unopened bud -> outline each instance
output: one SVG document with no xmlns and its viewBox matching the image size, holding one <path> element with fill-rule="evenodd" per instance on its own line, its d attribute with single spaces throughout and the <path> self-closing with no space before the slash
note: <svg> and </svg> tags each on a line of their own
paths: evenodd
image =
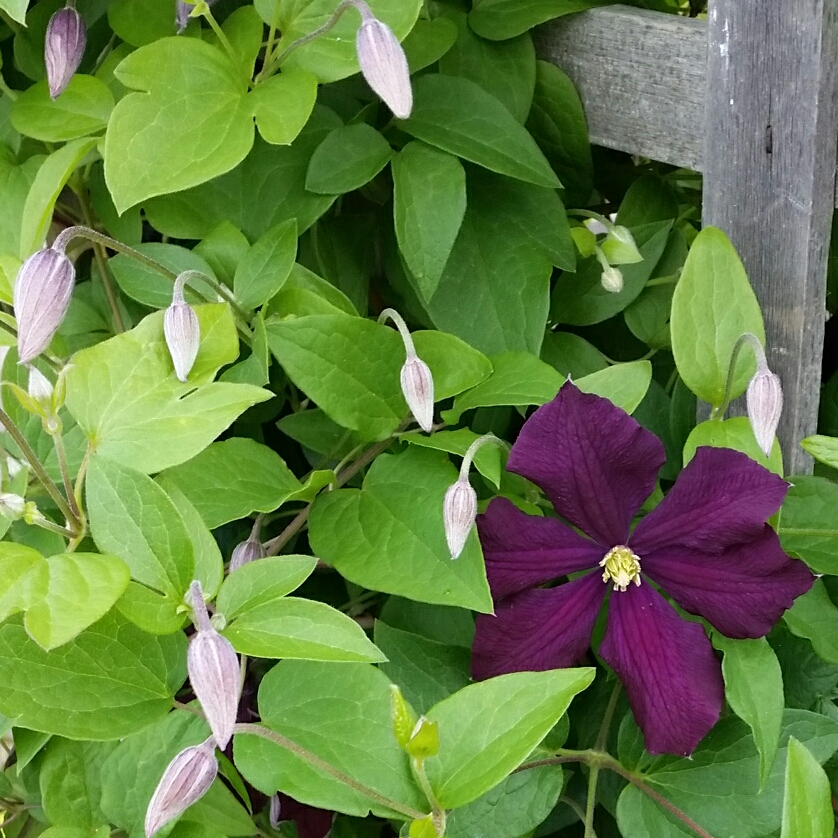
<svg viewBox="0 0 838 838">
<path fill-rule="evenodd" d="M 180 34 L 186 28 L 190 16 L 196 4 L 187 2 L 183 0 L 178 0 L 176 8 L 175 22 L 177 27 L 177 33 Z M 206 0 L 206 5 L 211 6 L 217 1 L 215 0 Z"/>
<path fill-rule="evenodd" d="M 11 493 L 0 493 L 0 512 L 8 519 L 14 521 L 18 520 L 23 517 L 26 506 L 26 502 L 24 498 L 18 495 Z"/>
<path fill-rule="evenodd" d="M 86 29 L 84 21 L 73 5 L 69 4 L 55 12 L 50 19 L 46 30 L 45 43 L 45 62 L 50 96 L 54 100 L 64 91 L 81 63 L 86 45 Z"/>
<path fill-rule="evenodd" d="M 394 33 L 386 24 L 375 18 L 369 10 L 358 4 L 361 9 L 363 21 L 358 31 L 356 41 L 356 50 L 361 71 L 368 84 L 388 106 L 398 119 L 407 119 L 412 111 L 413 99 L 409 69 L 406 55 Z"/>
<path fill-rule="evenodd" d="M 391 715 L 394 734 L 399 745 L 404 749 L 410 740 L 418 720 L 416 713 L 404 697 L 397 685 L 391 683 Z"/>
<path fill-rule="evenodd" d="M 437 755 L 439 748 L 438 722 L 430 722 L 424 716 L 420 716 L 415 726 L 410 739 L 404 748 L 410 756 L 419 761 Z"/>
<path fill-rule="evenodd" d="M 604 289 L 611 293 L 618 293 L 622 291 L 623 287 L 623 277 L 621 271 L 617 268 L 610 265 L 603 269 L 601 277 L 601 284 Z"/>
<path fill-rule="evenodd" d="M 600 246 L 608 262 L 612 265 L 627 264 L 639 262 L 643 260 L 632 235 L 628 228 L 620 225 L 615 225 L 609 230 L 605 239 Z"/>
<path fill-rule="evenodd" d="M 18 355 L 21 363 L 29 363 L 46 349 L 64 319 L 71 300 L 74 285 L 75 271 L 73 264 L 62 250 L 54 248 L 44 248 L 31 256 L 23 263 L 17 275 L 14 290 L 14 307 L 18 331 Z"/>
<path fill-rule="evenodd" d="M 187 382 L 188 375 L 196 359 L 200 345 L 200 325 L 196 314 L 189 304 L 185 302 L 183 294 L 184 279 L 182 273 L 175 281 L 172 302 L 165 312 L 164 319 L 164 335 L 178 380 Z"/>
<path fill-rule="evenodd" d="M 406 401 L 414 417 L 422 429 L 427 433 L 431 432 L 433 425 L 434 393 L 434 384 L 432 374 L 428 365 L 417 356 L 408 356 L 401 370 L 401 388 Z"/>
<path fill-rule="evenodd" d="M 475 521 L 477 513 L 477 494 L 466 478 L 461 477 L 446 490 L 443 506 L 443 517 L 446 540 L 452 559 L 457 559 L 462 552 Z"/>
<path fill-rule="evenodd" d="M 255 538 L 251 537 L 240 543 L 234 548 L 229 566 L 229 572 L 231 573 L 249 562 L 266 557 L 266 551 L 263 544 L 259 538 Z"/>
<path fill-rule="evenodd" d="M 27 390 L 30 397 L 45 410 L 50 409 L 53 395 L 53 387 L 50 381 L 34 366 L 29 366 L 29 373 L 28 386 Z"/>
<path fill-rule="evenodd" d="M 199 799 L 209 790 L 217 774 L 218 766 L 214 751 L 214 743 L 211 736 L 202 744 L 186 748 L 176 755 L 166 769 L 149 803 L 145 820 L 145 838 L 151 838 L 165 825 L 178 816 Z"/>
<path fill-rule="evenodd" d="M 191 587 L 192 602 L 195 611 L 198 630 L 190 642 L 187 659 L 189 679 L 195 694 L 201 705 L 219 748 L 224 749 L 230 741 L 236 721 L 241 685 L 239 661 L 235 651 L 229 641 L 220 635 L 211 625 L 199 583 L 195 580 Z"/>
<path fill-rule="evenodd" d="M 269 817 L 269 822 L 272 829 L 277 830 L 280 824 L 281 806 L 280 798 L 278 793 L 276 793 L 270 798 Z"/>
<path fill-rule="evenodd" d="M 765 365 L 761 365 L 747 387 L 746 396 L 747 412 L 753 432 L 759 446 L 766 455 L 770 456 L 771 450 L 783 408 L 783 397 L 780 379 Z"/>
</svg>

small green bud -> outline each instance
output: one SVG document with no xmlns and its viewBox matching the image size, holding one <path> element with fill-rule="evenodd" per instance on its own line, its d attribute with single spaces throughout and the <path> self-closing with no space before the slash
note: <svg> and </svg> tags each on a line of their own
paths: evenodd
<svg viewBox="0 0 838 838">
<path fill-rule="evenodd" d="M 643 260 L 632 235 L 628 228 L 616 224 L 609 231 L 605 239 L 600 246 L 609 264 L 615 265 L 635 263 Z"/>
<path fill-rule="evenodd" d="M 427 720 L 424 716 L 420 716 L 406 745 L 405 749 L 410 756 L 420 761 L 438 754 L 439 747 L 438 724 Z"/>
<path fill-rule="evenodd" d="M 402 694 L 397 685 L 391 683 L 391 714 L 395 736 L 400 747 L 406 748 L 418 720 L 415 712 Z"/>
</svg>

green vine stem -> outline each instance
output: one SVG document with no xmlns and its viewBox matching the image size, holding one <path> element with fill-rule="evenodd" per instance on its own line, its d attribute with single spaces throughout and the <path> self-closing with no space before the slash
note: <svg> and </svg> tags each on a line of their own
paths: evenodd
<svg viewBox="0 0 838 838">
<path fill-rule="evenodd" d="M 259 736 L 289 751 L 309 764 L 380 805 L 400 814 L 411 820 L 426 818 L 426 814 L 397 802 L 362 784 L 337 769 L 310 751 L 278 733 L 259 724 L 245 723 L 239 723 L 234 726 L 234 734 L 249 734 Z"/>
<path fill-rule="evenodd" d="M 727 374 L 724 394 L 721 404 L 711 411 L 711 419 L 722 419 L 730 403 L 737 362 L 742 346 L 747 342 L 752 348 L 756 357 L 758 369 L 767 368 L 767 363 L 764 350 L 761 343 L 757 337 L 747 331 L 738 338 L 733 348 Z"/>
</svg>

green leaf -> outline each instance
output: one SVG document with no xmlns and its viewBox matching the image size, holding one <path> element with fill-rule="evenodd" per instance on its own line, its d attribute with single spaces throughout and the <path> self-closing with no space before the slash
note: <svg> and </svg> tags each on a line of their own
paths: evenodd
<svg viewBox="0 0 838 838">
<path fill-rule="evenodd" d="M 828 479 L 809 476 L 795 476 L 782 507 L 779 532 L 782 545 L 785 551 L 802 559 L 817 573 L 838 575 L 838 526 L 835 519 L 835 510 L 838 506 L 838 486 Z"/>
<path fill-rule="evenodd" d="M 775 440 L 770 457 L 766 456 L 756 441 L 750 422 L 747 417 L 740 416 L 724 420 L 708 420 L 697 425 L 690 433 L 684 446 L 683 461 L 685 466 L 693 457 L 698 447 L 705 446 L 729 448 L 743 452 L 764 467 L 781 476 L 783 475 L 782 453 L 778 441 Z"/>
<path fill-rule="evenodd" d="M 725 684 L 725 696 L 733 711 L 751 728 L 760 758 L 759 774 L 761 787 L 766 782 L 776 756 L 781 730 L 784 701 L 782 673 L 776 655 L 765 638 L 737 640 L 731 640 L 714 632 L 713 645 L 724 653 L 722 668 Z"/>
<path fill-rule="evenodd" d="M 0 8 L 7 12 L 11 18 L 21 24 L 25 24 L 26 11 L 28 4 L 28 0 L 0 0 Z"/>
<path fill-rule="evenodd" d="M 279 145 L 290 145 L 303 129 L 311 114 L 315 104 L 317 95 L 317 78 L 311 72 L 295 67 L 285 67 L 281 74 L 272 76 L 256 86 L 250 95 L 258 129 L 262 137 L 269 143 Z"/>
<path fill-rule="evenodd" d="M 132 578 L 167 595 L 178 603 L 195 577 L 193 546 L 179 513 L 161 487 L 144 474 L 97 455 L 92 459 L 87 480 L 87 499 L 92 536 L 101 550 L 119 556 L 130 568 Z"/>
<path fill-rule="evenodd" d="M 832 794 L 828 777 L 818 761 L 804 745 L 791 736 L 789 742 L 785 781 L 781 838 L 832 838 L 835 823 L 832 801 Z"/>
<path fill-rule="evenodd" d="M 260 559 L 247 563 L 230 574 L 223 583 L 216 602 L 217 609 L 224 617 L 228 624 L 236 618 L 256 608 L 284 596 L 299 587 L 313 572 L 317 562 L 317 558 L 301 555 L 284 555 Z"/>
<path fill-rule="evenodd" d="M 546 333 L 541 355 L 542 359 L 556 369 L 564 377 L 570 376 L 575 380 L 607 368 L 609 364 L 608 359 L 595 347 L 585 339 L 575 334 L 568 332 L 551 332 Z"/>
<path fill-rule="evenodd" d="M 438 431 L 429 436 L 419 432 L 408 433 L 401 436 L 402 441 L 418 446 L 456 454 L 464 456 L 471 444 L 481 436 L 464 427 L 453 431 Z M 502 461 L 503 456 L 499 447 L 494 444 L 480 446 L 474 458 L 474 465 L 480 473 L 494 484 L 496 488 L 500 488 Z"/>
<path fill-rule="evenodd" d="M 68 642 L 107 613 L 123 593 L 129 582 L 130 574 L 127 565 L 114 555 L 102 555 L 91 553 L 74 553 L 50 556 L 45 563 L 44 595 L 31 604 L 26 613 L 24 623 L 27 632 L 44 650 L 49 651 Z"/>
<path fill-rule="evenodd" d="M 230 521 L 245 517 L 254 512 L 272 512 L 301 488 L 301 484 L 277 454 L 269 448 L 251 439 L 238 437 L 212 444 L 186 463 L 165 472 L 165 480 L 179 489 L 195 507 L 209 528 L 214 529 Z"/>
<path fill-rule="evenodd" d="M 195 38 L 171 37 L 155 41 L 128 55 L 115 70 L 116 78 L 128 87 L 141 92 L 130 93 L 118 102 L 109 121 L 105 144 L 105 176 L 115 204 L 120 212 L 150 197 L 193 187 L 230 170 L 245 158 L 253 143 L 254 133 L 252 103 L 246 99 L 247 81 L 224 51 Z M 130 145 L 131 154 L 124 153 Z"/>
<path fill-rule="evenodd" d="M 24 545 L 2 540 L 0 544 L 0 578 L 2 582 L 0 588 L 0 622 L 16 612 L 25 610 L 42 596 L 45 588 L 43 575 L 44 557 L 36 550 Z"/>
<path fill-rule="evenodd" d="M 242 383 L 262 387 L 268 384 L 270 379 L 269 370 L 270 358 L 263 312 L 258 311 L 251 324 L 253 331 L 253 342 L 250 348 L 250 355 L 224 371 L 218 379 L 223 382 Z"/>
<path fill-rule="evenodd" d="M 3 261 L 2 268 L 9 285 L 7 296 L 11 302 L 11 287 L 20 263 L 9 263 L 7 259 L 17 256 L 21 251 L 21 217 L 32 185 L 45 158 L 39 154 L 19 164 L 10 148 L 0 145 L 0 198 L 5 209 L 0 216 L 0 253 L 9 254 Z M 2 97 L 0 102 L 8 101 L 8 97 Z"/>
<path fill-rule="evenodd" d="M 341 124 L 339 118 L 327 108 L 316 105 L 310 119 L 301 133 L 290 146 L 275 146 L 257 138 L 245 160 L 228 173 L 192 189 L 169 196 L 154 198 L 144 203 L 144 209 L 153 227 L 166 235 L 185 239 L 204 238 L 222 221 L 230 221 L 252 241 L 282 222 L 296 217 L 300 235 L 334 203 L 335 196 L 321 196 L 305 191 L 305 177 L 311 155 L 329 131 Z"/>
<path fill-rule="evenodd" d="M 801 446 L 818 461 L 832 468 L 838 468 L 838 438 L 817 434 L 808 437 L 801 441 Z"/>
<path fill-rule="evenodd" d="M 114 104 L 113 94 L 105 84 L 95 77 L 76 74 L 59 98 L 52 101 L 46 80 L 37 83 L 21 93 L 15 101 L 11 114 L 12 125 L 24 135 L 48 142 L 63 142 L 94 134 L 105 129 Z"/>
<path fill-rule="evenodd" d="M 245 256 L 250 249 L 250 244 L 246 236 L 229 221 L 222 221 L 190 251 L 170 245 L 169 248 L 201 257 L 209 267 L 215 277 L 225 283 L 228 287 L 232 287 L 236 269 L 239 263 Z M 154 306 L 161 309 L 167 305 L 164 300 L 162 305 Z"/>
<path fill-rule="evenodd" d="M 743 332 L 751 332 L 764 344 L 765 334 L 760 308 L 736 250 L 722 231 L 713 227 L 704 227 L 693 243 L 673 297 L 671 320 L 672 349 L 680 376 L 688 387 L 700 398 L 714 406 L 720 405 L 724 396 L 726 379 L 734 345 Z M 732 399 L 742 394 L 755 370 L 753 351 L 746 347 L 739 357 L 731 393 Z"/>
<path fill-rule="evenodd" d="M 222 632 L 240 654 L 255 657 L 350 662 L 377 662 L 385 659 L 382 653 L 371 643 L 357 623 L 349 617 L 324 603 L 314 600 L 286 597 L 276 599 L 251 607 L 239 614 Z"/>
<path fill-rule="evenodd" d="M 297 236 L 296 219 L 291 219 L 271 229 L 258 240 L 239 263 L 235 273 L 234 288 L 236 299 L 243 308 L 248 309 L 256 308 L 264 304 L 280 290 L 287 279 L 294 265 L 297 253 Z"/>
<path fill-rule="evenodd" d="M 54 207 L 60 193 L 73 173 L 87 155 L 96 145 L 96 139 L 82 138 L 68 143 L 47 157 L 39 168 L 26 199 L 21 220 L 19 257 L 24 259 L 43 246 L 51 221 Z"/>
<path fill-rule="evenodd" d="M 415 73 L 436 62 L 452 47 L 458 36 L 457 26 L 450 19 L 438 17 L 431 20 L 419 18 L 410 32 L 401 44 L 406 55 L 411 74 Z"/>
<path fill-rule="evenodd" d="M 544 404 L 555 397 L 562 383 L 562 378 L 556 370 L 533 355 L 520 352 L 510 352 L 490 358 L 494 371 L 485 381 L 457 397 L 451 410 L 443 412 L 443 419 L 452 424 L 456 424 L 465 411 L 479 407 L 503 405 L 519 406 Z"/>
<path fill-rule="evenodd" d="M 260 684 L 258 706 L 264 724 L 315 755 L 354 780 L 403 805 L 424 811 L 428 805 L 413 780 L 407 756 L 398 745 L 392 730 L 390 687 L 387 677 L 375 667 L 365 664 L 340 664 L 286 660 L 280 662 L 268 672 Z M 234 740 L 235 762 L 245 778 L 263 793 L 271 794 L 278 789 L 303 803 L 363 817 L 370 811 L 388 817 L 405 818 L 311 765 L 287 750 L 254 735 L 237 734 Z"/>
<path fill-rule="evenodd" d="M 357 312 L 348 297 L 332 284 L 301 265 L 295 264 L 288 279 L 279 292 L 270 303 L 269 310 L 283 317 L 294 316 L 301 317 L 312 314 L 331 314 L 342 313 L 355 316 Z"/>
<path fill-rule="evenodd" d="M 485 40 L 474 33 L 467 21 L 468 16 L 464 11 L 443 7 L 445 15 L 456 23 L 458 30 L 458 37 L 452 48 L 440 59 L 439 72 L 447 76 L 457 76 L 473 81 L 499 100 L 519 123 L 524 123 L 530 110 L 536 79 L 536 57 L 532 37 L 528 32 L 499 43 Z"/>
<path fill-rule="evenodd" d="M 107 16 L 110 27 L 119 38 L 134 47 L 140 47 L 162 38 L 175 35 L 176 29 L 172 0 L 112 0 L 107 7 Z"/>
<path fill-rule="evenodd" d="M 614 0 L 525 0 L 476 0 L 469 16 L 469 23 L 476 33 L 486 38 L 494 40 L 503 40 L 514 37 L 541 23 L 568 14 L 607 4 Z"/>
<path fill-rule="evenodd" d="M 87 835 L 106 820 L 99 810 L 101 791 L 101 771 L 103 762 L 115 747 L 115 743 L 77 742 L 54 736 L 47 746 L 43 760 L 40 765 L 39 784 L 44 812 L 50 822 L 56 825 L 80 828 Z"/>
<path fill-rule="evenodd" d="M 423 603 L 418 601 L 397 596 L 392 596 L 387 599 L 380 613 L 380 619 L 389 626 L 436 641 L 442 644 L 452 644 L 471 650 L 475 632 L 474 615 L 464 608 Z"/>
<path fill-rule="evenodd" d="M 508 776 L 505 780 L 473 802 L 447 813 L 445 838 L 472 838 L 477 835 L 491 836 L 495 838 L 515 838 L 531 833 L 545 820 L 556 805 L 564 780 L 563 772 L 556 766 L 544 766 Z"/>
<path fill-rule="evenodd" d="M 420 140 L 493 171 L 540 186 L 555 188 L 561 186 L 558 179 L 531 136 L 514 118 L 499 100 L 468 79 L 438 75 L 424 75 L 414 83 L 414 106 L 410 118 L 399 123 L 400 128 Z"/>
<path fill-rule="evenodd" d="M 394 185 L 394 223 L 400 251 L 425 300 L 429 300 L 436 290 L 460 228 L 466 208 L 466 190 L 465 171 L 457 158 L 419 142 L 409 142 L 393 159 L 392 166 Z"/>
<path fill-rule="evenodd" d="M 366 123 L 357 123 L 336 129 L 327 136 L 313 154 L 308 168 L 305 186 L 307 190 L 314 193 L 335 195 L 354 191 L 370 181 L 387 165 L 393 153 L 389 143 L 380 133 Z"/>
<path fill-rule="evenodd" d="M 760 792 L 759 773 L 759 756 L 747 726 L 734 717 L 723 719 L 705 739 L 689 759 L 666 757 L 659 758 L 644 774 L 644 781 L 716 838 L 761 838 L 779 829 L 781 822 L 782 790 L 788 749 L 788 739 L 792 736 L 806 744 L 818 761 L 826 761 L 838 747 L 838 724 L 818 714 L 800 710 L 786 710 L 783 716 L 784 727 L 779 751 L 768 780 Z M 694 834 L 637 788 L 629 784 L 623 791 L 617 805 L 617 822 L 623 838 L 683 838 Z"/>
<path fill-rule="evenodd" d="M 651 383 L 652 367 L 650 361 L 633 361 L 635 362 L 619 363 L 581 378 L 574 383 L 582 392 L 591 393 L 606 398 L 629 414 L 633 413 L 645 396 Z"/>
<path fill-rule="evenodd" d="M 563 184 L 565 202 L 572 206 L 586 205 L 593 189 L 593 163 L 588 135 L 588 129 L 582 102 L 571 79 L 558 66 L 546 61 L 537 61 L 536 81 L 532 104 L 526 126 Z"/>
<path fill-rule="evenodd" d="M 470 683 L 470 651 L 460 646 L 448 646 L 412 633 L 399 630 L 377 620 L 375 624 L 374 637 L 376 644 L 387 657 L 387 662 L 382 663 L 379 668 L 401 689 L 405 698 L 418 713 L 424 714 L 435 704 Z"/>
<path fill-rule="evenodd" d="M 112 612 L 68 643 L 50 652 L 45 652 L 24 631 L 20 617 L 13 617 L 0 627 L 0 681 L 5 685 L 0 694 L 0 712 L 28 728 L 80 739 L 107 740 L 127 736 L 168 713 L 172 706 L 174 693 L 180 688 L 186 677 L 186 637 L 181 633 L 156 638 L 145 633 Z"/>
<path fill-rule="evenodd" d="M 322 83 L 335 81 L 359 72 L 355 43 L 360 17 L 354 9 L 349 9 L 330 30 L 298 48 L 283 61 L 283 71 L 286 66 L 302 67 L 315 74 Z M 281 52 L 301 37 L 308 35 L 327 23 L 336 8 L 333 0 L 282 0 L 279 5 L 278 28 L 282 35 L 278 48 Z M 375 17 L 389 26 L 399 40 L 403 39 L 413 27 L 421 7 L 421 0 L 369 0 L 368 6 Z M 275 0 L 264 1 L 256 5 L 264 21 L 270 25 Z"/>
<path fill-rule="evenodd" d="M 468 686 L 431 708 L 426 715 L 427 720 L 439 724 L 440 748 L 437 757 L 427 761 L 428 777 L 441 806 L 448 809 L 465 805 L 495 786 L 517 767 L 565 713 L 573 697 L 590 685 L 596 672 L 591 668 L 511 673 Z"/>
<path fill-rule="evenodd" d="M 486 613 L 491 611 L 492 605 L 476 533 L 472 533 L 460 558 L 452 562 L 445 540 L 441 511 L 445 491 L 456 480 L 457 472 L 446 457 L 434 452 L 411 447 L 400 455 L 380 455 L 368 471 L 362 489 L 342 489 L 319 496 L 312 509 L 309 534 L 313 551 L 350 581 L 373 590 L 399 594 L 426 602 L 462 606 Z"/>
<path fill-rule="evenodd" d="M 592 325 L 608 319 L 623 310 L 638 297 L 651 276 L 666 247 L 672 222 L 659 222 L 645 231 L 652 234 L 644 241 L 645 236 L 638 235 L 641 255 L 644 261 L 621 266 L 620 270 L 623 276 L 623 289 L 617 293 L 607 291 L 601 284 L 602 267 L 594 257 L 581 263 L 576 274 L 565 273 L 560 276 L 553 290 L 550 315 L 555 322 L 581 326 Z"/>
<path fill-rule="evenodd" d="M 82 428 L 97 455 L 148 473 L 156 472 L 189 460 L 205 448 L 248 407 L 272 397 L 270 392 L 245 384 L 213 383 L 212 379 L 219 367 L 237 358 L 238 344 L 233 317 L 226 303 L 196 307 L 201 333 L 200 349 L 187 384 L 175 378 L 170 355 L 163 336 L 163 311 L 150 315 L 135 329 L 77 353 L 67 375 L 67 408 Z"/>
<path fill-rule="evenodd" d="M 809 639 L 818 655 L 827 663 L 838 664 L 838 609 L 830 598 L 823 581 L 817 579 L 811 590 L 796 599 L 791 608 L 784 613 L 784 620 L 791 632 L 797 636 Z"/>
<path fill-rule="evenodd" d="M 131 581 L 116 607 L 123 616 L 145 632 L 157 635 L 171 634 L 180 630 L 188 619 L 181 601 L 158 593 L 136 582 Z"/>
</svg>

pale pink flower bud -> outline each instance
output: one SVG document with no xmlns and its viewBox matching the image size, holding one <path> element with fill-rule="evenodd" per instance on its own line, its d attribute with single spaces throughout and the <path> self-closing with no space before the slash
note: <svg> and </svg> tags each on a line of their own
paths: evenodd
<svg viewBox="0 0 838 838">
<path fill-rule="evenodd" d="M 422 429 L 427 433 L 431 432 L 433 424 L 434 398 L 434 384 L 432 374 L 427 364 L 415 355 L 409 355 L 402 368 L 400 377 L 402 393 L 414 417 Z"/>
<path fill-rule="evenodd" d="M 175 281 L 172 302 L 165 312 L 164 319 L 164 335 L 178 380 L 187 382 L 188 375 L 196 359 L 200 346 L 200 325 L 196 314 L 189 304 L 185 302 L 183 294 L 184 281 L 182 273 Z"/>
<path fill-rule="evenodd" d="M 29 370 L 28 391 L 28 395 L 37 403 L 45 409 L 50 408 L 53 394 L 53 387 L 50 381 L 34 366 L 30 366 Z"/>
<path fill-rule="evenodd" d="M 452 559 L 457 559 L 462 552 L 475 521 L 477 513 L 477 494 L 465 477 L 460 477 L 445 493 L 443 508 L 443 517 L 446 539 Z"/>
<path fill-rule="evenodd" d="M 0 513 L 10 520 L 15 521 L 23 517 L 26 507 L 26 502 L 24 498 L 16 494 L 4 492 L 0 494 Z"/>
<path fill-rule="evenodd" d="M 144 826 L 146 838 L 151 838 L 165 825 L 178 816 L 199 799 L 208 791 L 217 774 L 218 766 L 214 751 L 214 742 L 212 736 L 202 744 L 186 748 L 176 755 L 166 769 L 148 805 Z"/>
<path fill-rule="evenodd" d="M 270 798 L 269 822 L 273 830 L 277 830 L 280 824 L 281 806 L 279 795 L 280 794 L 276 793 Z"/>
<path fill-rule="evenodd" d="M 780 379 L 767 366 L 761 364 L 748 386 L 746 393 L 747 412 L 753 432 L 759 446 L 768 457 L 770 455 L 776 431 L 782 413 L 783 397 Z"/>
<path fill-rule="evenodd" d="M 81 16 L 71 4 L 53 13 L 47 26 L 45 40 L 45 62 L 50 96 L 54 100 L 65 90 L 82 61 L 86 44 L 86 26 Z"/>
<path fill-rule="evenodd" d="M 249 562 L 266 557 L 266 551 L 260 539 L 251 537 L 246 540 L 238 544 L 233 551 L 229 567 L 231 573 Z"/>
<path fill-rule="evenodd" d="M 203 710 L 219 748 L 224 749 L 230 741 L 236 721 L 241 686 L 239 662 L 235 651 L 229 641 L 212 628 L 201 591 L 200 582 L 194 581 L 191 587 L 192 600 L 196 615 L 198 630 L 190 642 L 187 659 L 189 680 Z"/>
<path fill-rule="evenodd" d="M 31 256 L 23 263 L 17 275 L 14 290 L 14 307 L 18 331 L 18 355 L 21 363 L 28 363 L 46 349 L 64 319 L 70 303 L 74 286 L 75 268 L 62 249 L 44 248 Z"/>
<path fill-rule="evenodd" d="M 356 41 L 356 49 L 361 71 L 368 84 L 388 106 L 398 119 L 408 119 L 412 110 L 413 100 L 409 69 L 404 51 L 392 30 L 385 24 L 373 16 L 369 10 L 362 10 L 363 21 L 358 31 Z"/>
</svg>

